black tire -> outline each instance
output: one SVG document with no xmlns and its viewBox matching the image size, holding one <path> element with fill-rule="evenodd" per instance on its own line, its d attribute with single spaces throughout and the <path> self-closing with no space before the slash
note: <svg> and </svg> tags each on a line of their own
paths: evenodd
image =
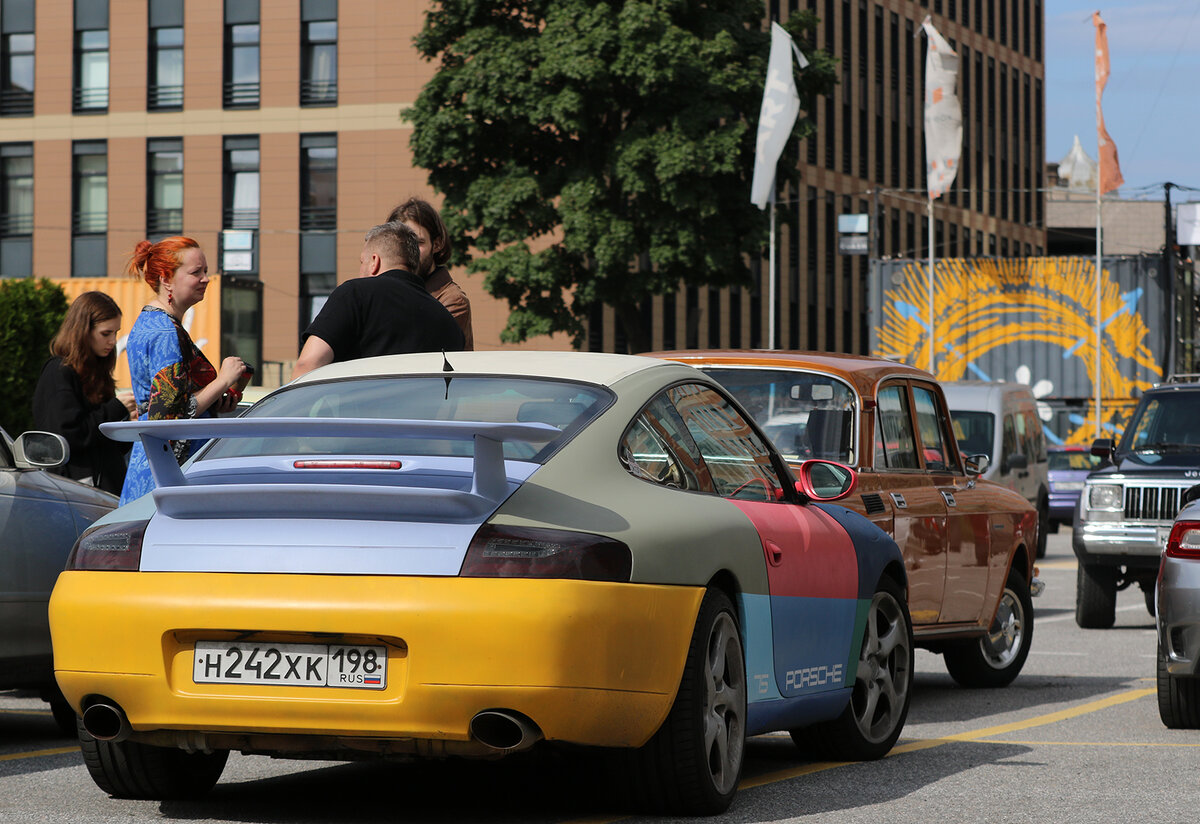
<svg viewBox="0 0 1200 824">
<path fill-rule="evenodd" d="M 727 810 L 737 789 L 744 761 L 747 688 L 745 676 L 743 649 L 735 611 L 727 595 L 711 588 L 702 600 L 676 699 L 666 720 L 648 743 L 628 755 L 628 787 L 635 803 L 655 811 L 680 815 L 715 815 Z"/>
<path fill-rule="evenodd" d="M 1040 559 L 1045 557 L 1047 548 L 1047 541 L 1050 530 L 1050 523 L 1048 497 L 1044 494 L 1039 497 L 1037 509 L 1038 513 L 1038 534 L 1036 546 L 1036 558 Z"/>
<path fill-rule="evenodd" d="M 77 720 L 77 727 L 80 744 L 86 766 L 94 782 L 113 797 L 129 799 L 168 800 L 195 798 L 206 794 L 215 784 L 224 768 L 228 755 L 228 750 L 189 753 L 179 749 L 152 746 L 128 741 L 116 742 L 96 740 L 83 729 L 82 720 Z"/>
<path fill-rule="evenodd" d="M 1142 586 L 1143 595 L 1146 609 L 1151 617 L 1156 617 L 1155 593 L 1155 589 L 1153 585 Z"/>
<path fill-rule="evenodd" d="M 1172 729 L 1200 729 L 1200 678 L 1193 677 L 1173 676 L 1167 671 L 1166 653 L 1160 643 L 1157 658 L 1157 695 L 1160 718 L 1166 727 Z"/>
<path fill-rule="evenodd" d="M 1077 570 L 1077 585 L 1075 617 L 1077 625 L 1082 628 L 1108 629 L 1115 624 L 1116 588 L 1117 568 L 1110 566 L 1086 564 L 1080 559 Z"/>
<path fill-rule="evenodd" d="M 1009 573 L 996 613 L 987 633 L 981 638 L 955 644 L 945 649 L 944 658 L 948 672 L 955 681 L 965 687 L 993 688 L 1007 686 L 1018 676 L 1028 656 L 1034 631 L 1034 613 L 1028 584 L 1019 570 L 1012 568 Z"/>
<path fill-rule="evenodd" d="M 870 605 L 850 702 L 838 719 L 791 731 L 792 740 L 802 749 L 829 760 L 854 761 L 879 759 L 891 751 L 903 728 L 911 700 L 914 657 L 912 626 L 903 589 L 889 578 L 883 578 Z"/>
</svg>

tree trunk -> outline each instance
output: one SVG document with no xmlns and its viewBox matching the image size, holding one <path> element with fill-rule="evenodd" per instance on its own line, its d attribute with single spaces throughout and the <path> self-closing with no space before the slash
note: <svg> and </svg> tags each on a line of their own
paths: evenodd
<svg viewBox="0 0 1200 824">
<path fill-rule="evenodd" d="M 640 306 L 633 303 L 623 302 L 614 306 L 618 320 L 625 334 L 629 354 L 637 354 L 651 350 L 651 337 L 650 330 L 645 327 Z"/>
</svg>

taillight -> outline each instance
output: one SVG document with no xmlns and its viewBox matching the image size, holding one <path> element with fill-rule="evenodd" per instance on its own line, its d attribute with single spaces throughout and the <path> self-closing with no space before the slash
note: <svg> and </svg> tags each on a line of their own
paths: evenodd
<svg viewBox="0 0 1200 824">
<path fill-rule="evenodd" d="M 1178 521 L 1173 527 L 1166 545 L 1165 553 L 1168 557 L 1200 560 L 1200 521 Z"/>
<path fill-rule="evenodd" d="M 548 529 L 485 524 L 477 532 L 471 542 L 460 574 L 465 577 L 559 578 L 598 581 L 626 582 L 631 579 L 632 557 L 628 546 L 617 540 L 594 534 Z"/>
<path fill-rule="evenodd" d="M 135 571 L 139 569 L 144 534 L 150 521 L 134 521 L 114 523 L 91 527 L 82 534 L 69 555 L 66 566 L 67 570 L 112 570 Z"/>
</svg>

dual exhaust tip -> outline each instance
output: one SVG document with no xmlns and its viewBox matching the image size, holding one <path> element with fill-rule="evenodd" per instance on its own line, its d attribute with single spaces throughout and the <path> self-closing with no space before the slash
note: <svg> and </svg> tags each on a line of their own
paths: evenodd
<svg viewBox="0 0 1200 824">
<path fill-rule="evenodd" d="M 541 731 L 528 717 L 514 711 L 495 709 L 478 712 L 470 721 L 469 730 L 472 738 L 497 753 L 510 753 L 527 749 L 543 737 Z M 83 711 L 82 720 L 84 730 L 96 740 L 116 743 L 126 740 L 133 731 L 124 711 L 114 703 L 98 702 L 90 705 Z"/>
</svg>

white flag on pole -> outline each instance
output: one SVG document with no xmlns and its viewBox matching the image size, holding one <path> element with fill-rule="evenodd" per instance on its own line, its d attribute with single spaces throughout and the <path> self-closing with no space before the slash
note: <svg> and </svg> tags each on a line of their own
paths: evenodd
<svg viewBox="0 0 1200 824">
<path fill-rule="evenodd" d="M 931 198 L 936 198 L 950 187 L 956 175 L 962 148 L 962 120 L 961 107 L 956 92 L 959 62 L 959 57 L 926 16 L 922 25 L 928 37 L 926 68 L 924 120 L 926 150 L 928 191 Z"/>
<path fill-rule="evenodd" d="M 802 69 L 809 64 L 807 60 L 781 26 L 773 21 L 771 29 L 771 47 L 758 128 L 756 154 L 752 185 L 751 202 L 762 210 L 766 208 L 774 181 L 776 164 L 790 134 L 800 108 L 800 100 L 796 87 L 791 62 L 793 54 Z"/>
</svg>

